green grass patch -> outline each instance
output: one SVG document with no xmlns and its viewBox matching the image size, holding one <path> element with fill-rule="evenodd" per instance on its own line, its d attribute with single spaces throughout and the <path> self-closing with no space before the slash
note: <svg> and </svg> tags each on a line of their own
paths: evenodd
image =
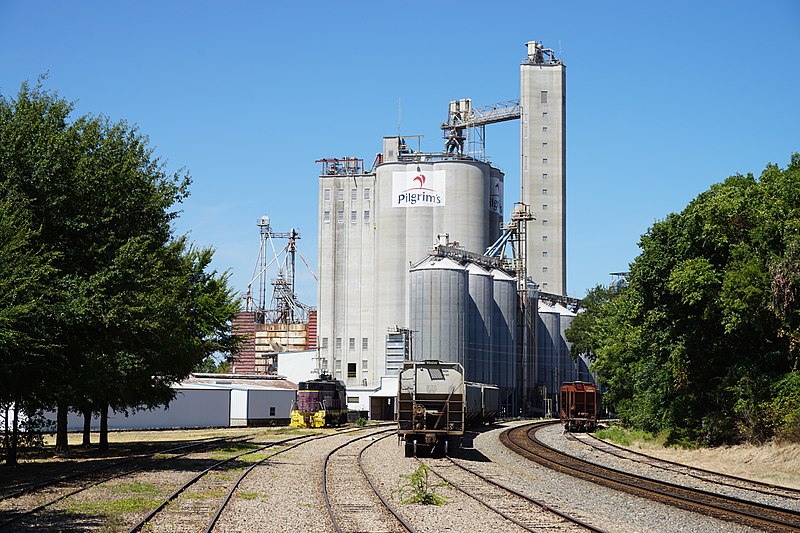
<svg viewBox="0 0 800 533">
<path fill-rule="evenodd" d="M 237 497 L 244 500 L 255 500 L 261 497 L 260 493 L 252 491 L 241 491 L 236 493 Z"/>
<path fill-rule="evenodd" d="M 76 502 L 65 508 L 66 513 L 74 514 L 99 515 L 112 517 L 128 513 L 142 513 L 153 509 L 160 504 L 162 500 L 142 497 L 132 497 L 103 501 L 96 501 Z"/>
<path fill-rule="evenodd" d="M 110 488 L 111 492 L 115 494 L 131 494 L 140 496 L 153 498 L 158 497 L 162 494 L 162 490 L 158 485 L 150 483 L 145 483 L 137 481 L 113 484 Z"/>
<path fill-rule="evenodd" d="M 635 442 L 654 442 L 655 438 L 651 433 L 639 430 L 631 430 L 617 426 L 612 426 L 608 428 L 599 430 L 595 434 L 595 436 L 602 439 L 609 440 L 617 444 L 625 446 L 630 446 Z"/>
</svg>

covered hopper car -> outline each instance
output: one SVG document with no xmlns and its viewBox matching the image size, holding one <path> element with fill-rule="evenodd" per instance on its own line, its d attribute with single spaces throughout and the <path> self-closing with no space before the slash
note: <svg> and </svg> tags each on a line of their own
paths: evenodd
<svg viewBox="0 0 800 533">
<path fill-rule="evenodd" d="M 331 379 L 331 377 L 323 374 L 319 379 L 299 382 L 297 396 L 290 413 L 290 426 L 301 428 L 316 428 L 343 424 L 347 422 L 346 386 L 342 381 Z"/>
<path fill-rule="evenodd" d="M 560 419 L 566 431 L 573 432 L 580 431 L 591 432 L 595 430 L 597 421 L 598 394 L 595 384 L 583 382 L 566 382 L 561 385 L 560 398 Z"/>
<path fill-rule="evenodd" d="M 404 442 L 406 456 L 439 452 L 446 454 L 460 445 L 465 429 L 469 425 L 493 421 L 499 409 L 499 392 L 496 386 L 465 382 L 462 364 L 430 360 L 426 361 L 406 361 L 400 375 L 397 406 L 398 410 L 398 438 Z"/>
</svg>

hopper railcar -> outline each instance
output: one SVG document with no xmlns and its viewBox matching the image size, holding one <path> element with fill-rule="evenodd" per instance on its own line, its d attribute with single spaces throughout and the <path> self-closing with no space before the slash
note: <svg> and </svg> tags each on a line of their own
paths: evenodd
<svg viewBox="0 0 800 533">
<path fill-rule="evenodd" d="M 424 361 L 406 361 L 400 375 L 397 406 L 398 438 L 405 442 L 405 456 L 428 455 L 440 452 L 446 455 L 451 450 L 459 447 L 466 427 L 470 425 L 493 421 L 499 410 L 499 389 L 493 385 L 465 382 L 463 367 L 458 363 L 428 360 Z"/>
<path fill-rule="evenodd" d="M 562 383 L 560 394 L 560 420 L 566 432 L 591 432 L 595 430 L 597 422 L 598 393 L 595 385 L 591 383 L 575 381 Z"/>
<path fill-rule="evenodd" d="M 297 396 L 290 413 L 290 427 L 307 428 L 317 428 L 343 424 L 347 423 L 346 387 L 342 381 L 333 379 L 329 376 L 324 374 L 318 379 L 299 382 Z"/>
</svg>

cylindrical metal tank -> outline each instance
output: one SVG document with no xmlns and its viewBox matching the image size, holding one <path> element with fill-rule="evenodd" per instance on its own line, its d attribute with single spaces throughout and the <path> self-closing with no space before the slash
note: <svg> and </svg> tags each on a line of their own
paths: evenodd
<svg viewBox="0 0 800 533">
<path fill-rule="evenodd" d="M 451 259 L 431 256 L 417 264 L 410 272 L 410 326 L 413 333 L 412 342 L 412 360 L 437 359 L 443 361 L 464 364 L 466 352 L 466 319 L 469 302 L 468 275 L 464 267 Z"/>
<path fill-rule="evenodd" d="M 493 278 L 493 296 L 494 302 L 492 316 L 492 344 L 495 356 L 494 360 L 495 366 L 494 374 L 501 397 L 501 413 L 509 415 L 516 412 L 515 391 L 517 380 L 516 349 L 517 319 L 517 300 L 516 281 L 514 277 L 499 269 L 493 269 L 491 273 Z"/>
<path fill-rule="evenodd" d="M 503 221 L 504 205 L 504 174 L 498 169 L 493 167 L 490 169 L 489 192 L 489 199 L 490 223 L 491 227 L 499 230 Z"/>
<path fill-rule="evenodd" d="M 457 243 L 466 250 L 481 253 L 499 237 L 499 225 L 494 223 L 489 206 L 492 167 L 485 162 L 461 160 L 427 160 L 421 155 L 417 161 L 394 161 L 377 166 L 375 186 L 379 201 L 375 203 L 376 253 L 376 326 L 378 334 L 388 326 L 409 324 L 408 295 L 409 265 L 425 259 L 429 248 L 436 244 L 438 234 L 448 234 L 451 243 Z M 503 174 L 496 171 L 498 180 Z"/>
<path fill-rule="evenodd" d="M 465 375 L 467 380 L 475 382 L 496 384 L 494 372 L 494 368 L 496 359 L 491 341 L 493 297 L 493 278 L 487 270 L 476 264 L 470 263 L 466 268 L 469 280 L 469 293 L 470 299 L 467 309 L 467 343 L 465 367 Z"/>
<path fill-rule="evenodd" d="M 537 372 L 537 383 L 546 385 L 546 398 L 554 402 L 550 408 L 554 410 L 557 408 L 558 385 L 563 379 L 563 370 L 559 350 L 561 343 L 560 313 L 552 307 L 540 301 L 538 306 L 536 336 L 537 340 L 538 367 Z"/>
<path fill-rule="evenodd" d="M 576 314 L 560 304 L 556 303 L 553 307 L 560 315 L 559 323 L 560 331 L 560 345 L 559 350 L 561 358 L 562 372 L 563 377 L 562 381 L 575 381 L 579 379 L 578 364 L 571 358 L 571 345 L 566 338 L 565 332 L 571 325 Z"/>
</svg>

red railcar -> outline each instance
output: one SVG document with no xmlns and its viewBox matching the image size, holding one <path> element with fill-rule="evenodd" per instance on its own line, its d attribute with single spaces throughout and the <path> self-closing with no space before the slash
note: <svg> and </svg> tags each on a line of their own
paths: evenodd
<svg viewBox="0 0 800 533">
<path fill-rule="evenodd" d="M 566 382 L 561 385 L 560 402 L 560 419 L 566 431 L 572 432 L 579 431 L 589 432 L 594 431 L 597 421 L 598 396 L 596 386 L 590 383 L 582 382 Z"/>
</svg>

